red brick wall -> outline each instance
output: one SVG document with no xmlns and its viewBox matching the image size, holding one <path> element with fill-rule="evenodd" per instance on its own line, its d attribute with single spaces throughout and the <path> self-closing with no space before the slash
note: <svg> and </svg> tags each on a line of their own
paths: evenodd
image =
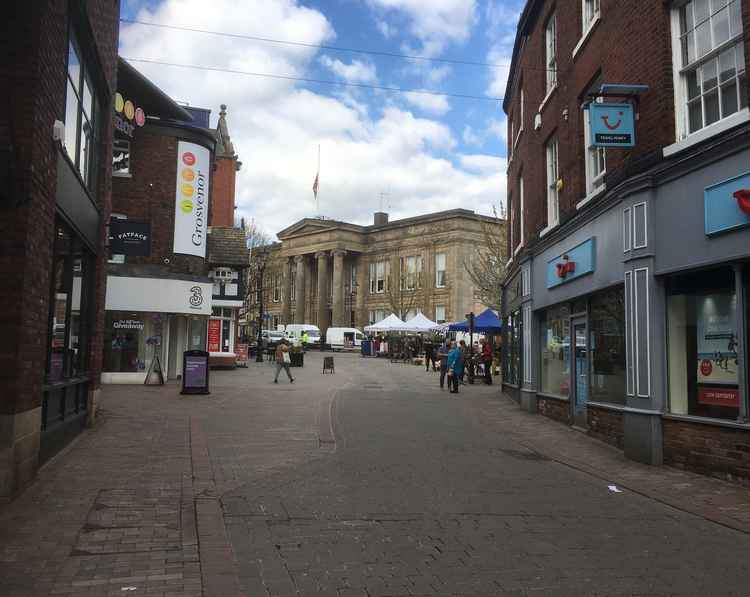
<svg viewBox="0 0 750 597">
<path fill-rule="evenodd" d="M 564 401 L 539 397 L 538 402 L 538 409 L 539 413 L 559 422 L 569 424 L 572 422 L 570 414 L 570 406 L 568 402 Z"/>
<path fill-rule="evenodd" d="M 750 432 L 740 429 L 728 428 L 710 425 L 663 419 L 663 448 L 665 464 L 707 475 L 721 478 L 750 485 Z"/>
<path fill-rule="evenodd" d="M 3 307 L 0 317 L 0 333 L 4 339 L 0 354 L 0 414 L 22 412 L 40 405 L 48 339 L 50 274 L 55 213 L 56 168 L 59 149 L 52 139 L 53 121 L 64 120 L 65 98 L 65 70 L 67 51 L 68 1 L 55 0 L 47 3 L 11 2 L 4 10 L 0 25 L 0 131 L 0 149 L 13 145 L 15 170 L 10 183 L 13 195 L 0 201 L 0 270 L 4 281 L 0 296 Z M 89 0 L 86 5 L 97 44 L 107 86 L 102 92 L 108 95 L 114 87 L 119 2 L 108 0 Z M 106 172 L 111 168 L 110 160 L 104 159 L 96 200 L 106 213 L 109 202 L 109 189 Z M 99 150 L 110 156 L 110 128 L 105 118 Z M 98 280 L 97 297 L 103 302 L 101 266 Z M 95 337 L 92 344 L 94 352 L 102 340 Z M 99 248 L 103 247 L 103 228 Z"/>
<path fill-rule="evenodd" d="M 588 435 L 589 435 L 599 440 L 622 449 L 624 446 L 624 436 L 623 417 L 622 413 L 606 409 L 600 409 L 589 405 L 587 408 L 588 426 Z"/>
<path fill-rule="evenodd" d="M 216 162 L 216 169 L 213 174 L 214 181 L 213 190 L 211 197 L 211 213 L 210 226 L 232 227 L 234 223 L 235 189 L 236 175 L 236 162 L 234 159 L 220 158 Z"/>
</svg>

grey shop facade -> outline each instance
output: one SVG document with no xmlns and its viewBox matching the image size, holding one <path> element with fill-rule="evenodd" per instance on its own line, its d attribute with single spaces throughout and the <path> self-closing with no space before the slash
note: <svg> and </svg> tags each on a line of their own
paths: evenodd
<svg viewBox="0 0 750 597">
<path fill-rule="evenodd" d="M 708 142 L 668 157 L 657 166 L 625 180 L 520 254 L 504 285 L 505 350 L 503 360 L 503 389 L 523 407 L 584 430 L 590 435 L 623 449 L 627 457 L 650 464 L 663 463 L 750 484 L 750 406 L 748 337 L 750 333 L 750 130 L 747 124 Z"/>
</svg>

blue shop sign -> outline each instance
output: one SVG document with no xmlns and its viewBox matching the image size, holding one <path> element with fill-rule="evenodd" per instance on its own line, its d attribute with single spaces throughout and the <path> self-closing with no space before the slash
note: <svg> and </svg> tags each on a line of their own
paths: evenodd
<svg viewBox="0 0 750 597">
<path fill-rule="evenodd" d="M 568 251 L 549 261 L 547 267 L 547 289 L 553 288 L 593 272 L 595 269 L 595 237 L 592 237 Z"/>
<path fill-rule="evenodd" d="M 632 104 L 593 103 L 588 106 L 591 141 L 591 145 L 602 147 L 633 147 L 635 143 L 635 135 L 634 112 Z"/>
<path fill-rule="evenodd" d="M 750 172 L 705 188 L 704 193 L 705 233 L 711 235 L 744 227 L 750 225 Z"/>
</svg>

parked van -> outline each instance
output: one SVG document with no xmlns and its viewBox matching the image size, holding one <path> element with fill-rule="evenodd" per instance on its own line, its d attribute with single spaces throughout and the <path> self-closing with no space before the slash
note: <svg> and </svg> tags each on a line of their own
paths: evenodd
<svg viewBox="0 0 750 597">
<path fill-rule="evenodd" d="M 320 345 L 321 341 L 321 334 L 320 330 L 316 325 L 310 324 L 287 324 L 285 330 L 287 338 L 294 342 L 301 341 L 303 334 L 307 333 L 308 339 L 308 344 L 313 345 Z"/>
<path fill-rule="evenodd" d="M 359 348 L 365 335 L 359 330 L 355 328 L 334 327 L 328 329 L 326 335 L 326 343 L 332 350 L 347 348 Z"/>
</svg>

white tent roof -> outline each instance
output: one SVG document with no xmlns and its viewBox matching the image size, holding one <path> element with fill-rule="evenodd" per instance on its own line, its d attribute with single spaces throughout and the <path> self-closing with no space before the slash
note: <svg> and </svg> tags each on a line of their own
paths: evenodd
<svg viewBox="0 0 750 597">
<path fill-rule="evenodd" d="M 364 332 L 376 332 L 399 331 L 405 331 L 404 322 L 393 313 L 381 321 L 369 326 L 364 327 Z"/>
<path fill-rule="evenodd" d="M 437 323 L 430 320 L 421 313 L 419 313 L 407 321 L 402 325 L 404 325 L 403 329 L 410 332 L 428 332 L 438 327 Z"/>
</svg>

